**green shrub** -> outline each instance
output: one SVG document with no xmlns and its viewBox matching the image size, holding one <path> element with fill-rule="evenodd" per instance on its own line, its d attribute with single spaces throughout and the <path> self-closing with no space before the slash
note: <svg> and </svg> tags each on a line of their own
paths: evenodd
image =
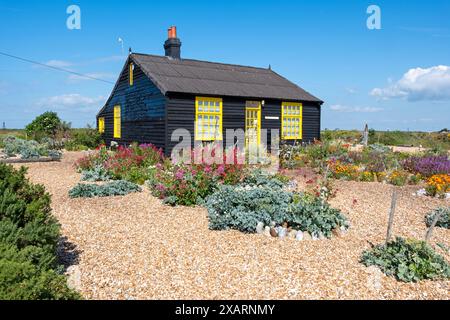
<svg viewBox="0 0 450 320">
<path fill-rule="evenodd" d="M 78 294 L 68 288 L 66 282 L 66 277 L 62 275 L 62 270 L 57 261 L 56 252 L 58 240 L 60 236 L 59 227 L 55 219 L 51 216 L 50 197 L 42 186 L 31 184 L 25 177 L 26 169 L 15 170 L 12 166 L 0 164 L 0 300 L 5 299 L 74 299 L 79 298 Z"/>
<path fill-rule="evenodd" d="M 222 230 L 233 229 L 251 233 L 255 232 L 258 222 L 263 222 L 266 226 L 273 222 L 278 225 L 286 223 L 292 228 L 318 235 L 322 233 L 325 237 L 331 237 L 332 230 L 339 227 L 348 227 L 347 219 L 337 209 L 333 209 L 322 199 L 306 194 L 291 193 L 273 185 L 254 185 L 221 186 L 217 192 L 207 198 L 206 205 L 208 211 L 210 228 L 214 230 Z"/>
<path fill-rule="evenodd" d="M 82 171 L 82 174 L 81 181 L 90 182 L 109 181 L 111 178 L 108 173 L 106 169 L 102 166 L 100 165 L 96 165 L 93 169 L 89 170 Z"/>
<path fill-rule="evenodd" d="M 450 229 L 450 207 L 446 207 L 448 208 L 439 208 L 435 210 L 428 214 L 425 218 L 427 227 L 430 227 L 434 220 L 436 216 L 436 214 L 440 213 L 441 215 L 436 224 L 437 227 L 441 227 L 443 228 Z"/>
<path fill-rule="evenodd" d="M 54 137 L 57 133 L 57 131 L 61 128 L 62 122 L 61 120 L 55 112 L 46 112 L 41 115 L 35 118 L 31 123 L 27 125 L 25 129 L 28 136 L 38 141 L 46 137 Z"/>
<path fill-rule="evenodd" d="M 66 142 L 64 146 L 67 151 L 82 151 L 90 149 L 94 149 L 101 145 L 102 141 L 102 137 L 100 133 L 94 128 L 89 127 L 81 129 L 72 129 L 70 132 L 70 139 Z"/>
<path fill-rule="evenodd" d="M 38 158 L 42 156 L 48 155 L 49 149 L 44 145 L 39 145 L 36 141 L 20 139 L 13 136 L 7 136 L 3 141 L 4 147 L 4 151 L 8 157 L 14 157 L 20 155 L 22 159 L 31 159 Z"/>
<path fill-rule="evenodd" d="M 119 196 L 123 196 L 135 192 L 140 192 L 142 189 L 137 185 L 133 183 L 126 181 L 120 180 L 118 181 L 113 181 L 109 183 L 103 185 L 89 184 L 79 184 L 69 191 L 69 196 L 72 198 L 87 198 L 100 197 Z"/>
<path fill-rule="evenodd" d="M 399 280 L 405 282 L 415 282 L 426 279 L 432 280 L 450 278 L 450 266 L 446 260 L 435 252 L 426 242 L 415 240 L 408 240 L 398 237 L 397 239 L 386 244 L 376 246 L 370 250 L 363 253 L 361 261 L 364 265 L 369 266 L 373 265 L 379 267 L 386 275 L 395 277 Z"/>
</svg>

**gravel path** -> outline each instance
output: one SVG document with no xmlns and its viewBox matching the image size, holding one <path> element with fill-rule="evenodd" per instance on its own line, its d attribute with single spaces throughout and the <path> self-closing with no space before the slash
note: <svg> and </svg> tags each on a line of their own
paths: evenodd
<svg viewBox="0 0 450 320">
<path fill-rule="evenodd" d="M 66 153 L 62 162 L 28 164 L 30 177 L 33 182 L 43 184 L 52 195 L 53 212 L 62 225 L 62 233 L 79 252 L 78 265 L 71 268 L 76 276 L 72 281 L 87 299 L 446 299 L 450 299 L 450 281 L 427 281 L 416 284 L 403 284 L 385 276 L 376 268 L 367 268 L 358 263 L 361 252 L 370 247 L 369 242 L 380 243 L 385 238 L 391 186 L 373 183 L 338 182 L 338 197 L 331 201 L 332 205 L 344 211 L 351 223 L 351 229 L 345 237 L 330 240 L 298 242 L 290 239 L 279 240 L 257 235 L 246 235 L 235 231 L 220 232 L 208 230 L 207 211 L 202 208 L 172 208 L 163 205 L 147 191 L 122 197 L 95 199 L 69 199 L 67 191 L 79 181 L 80 176 L 73 168 L 73 163 L 82 153 Z M 412 197 L 412 193 L 417 187 L 401 188 L 394 228 L 395 235 L 423 238 L 425 234 L 424 215 L 436 206 L 449 205 L 448 200 Z M 433 240 L 450 246 L 450 231 L 437 228 Z"/>
</svg>

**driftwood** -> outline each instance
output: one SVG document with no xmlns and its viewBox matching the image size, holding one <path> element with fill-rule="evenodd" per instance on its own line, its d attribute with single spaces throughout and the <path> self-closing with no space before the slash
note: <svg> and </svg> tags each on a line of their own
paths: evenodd
<svg viewBox="0 0 450 320">
<path fill-rule="evenodd" d="M 392 229 L 394 220 L 394 216 L 396 207 L 397 199 L 397 190 L 394 188 L 393 190 L 391 204 L 389 215 L 388 229 L 387 230 L 386 242 L 387 244 L 390 240 L 392 236 Z"/>
<path fill-rule="evenodd" d="M 427 242 L 431 239 L 433 231 L 436 225 L 442 214 L 442 211 L 440 210 L 438 210 L 433 220 L 431 225 L 428 230 L 425 237 L 425 241 Z"/>
</svg>

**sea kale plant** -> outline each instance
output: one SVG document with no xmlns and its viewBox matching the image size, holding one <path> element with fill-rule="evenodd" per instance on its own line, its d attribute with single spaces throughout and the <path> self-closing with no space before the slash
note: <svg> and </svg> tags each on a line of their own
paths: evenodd
<svg viewBox="0 0 450 320">
<path fill-rule="evenodd" d="M 113 181 L 102 185 L 92 184 L 79 184 L 69 191 L 69 196 L 72 198 L 87 198 L 100 197 L 119 196 L 123 196 L 132 193 L 139 192 L 143 190 L 137 185 L 128 181 L 119 180 L 117 181 Z"/>
<path fill-rule="evenodd" d="M 433 280 L 446 279 L 450 278 L 450 266 L 446 260 L 435 252 L 426 242 L 415 240 L 407 240 L 400 237 L 386 244 L 376 246 L 369 250 L 364 252 L 361 258 L 361 262 L 366 266 L 378 266 L 387 276 L 393 276 L 398 280 L 405 282 L 415 282 L 427 279 Z"/>
<path fill-rule="evenodd" d="M 434 220 L 437 214 L 441 214 L 436 224 L 437 227 L 441 227 L 443 228 L 450 229 L 450 207 L 446 207 L 446 208 L 442 207 L 435 210 L 426 215 L 425 220 L 427 227 L 430 227 Z"/>
<path fill-rule="evenodd" d="M 331 237 L 333 229 L 342 227 L 347 228 L 348 224 L 346 218 L 336 209 L 331 208 L 324 200 L 307 194 L 290 192 L 283 189 L 285 183 L 275 176 L 265 176 L 265 183 L 261 174 L 257 172 L 236 186 L 221 186 L 218 191 L 207 198 L 206 205 L 208 211 L 210 228 L 214 230 L 222 230 L 233 229 L 253 234 L 259 221 L 267 225 L 273 222 L 277 225 L 287 224 L 289 227 L 303 231 L 307 231 L 318 236 L 322 234 L 327 237 Z"/>
</svg>

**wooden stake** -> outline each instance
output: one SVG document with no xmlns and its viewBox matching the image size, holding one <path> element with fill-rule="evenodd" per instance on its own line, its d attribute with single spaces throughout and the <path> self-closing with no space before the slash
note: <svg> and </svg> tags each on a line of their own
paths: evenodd
<svg viewBox="0 0 450 320">
<path fill-rule="evenodd" d="M 441 216 L 443 211 L 442 210 L 438 210 L 437 209 L 436 214 L 431 225 L 426 234 L 425 241 L 428 243 L 432 236 L 433 231 L 437 223 Z"/>
<path fill-rule="evenodd" d="M 390 240 L 392 235 L 392 230 L 394 218 L 395 211 L 396 207 L 397 197 L 397 192 L 395 188 L 393 189 L 391 205 L 390 209 L 388 226 L 387 233 L 386 242 L 387 244 Z"/>
</svg>

